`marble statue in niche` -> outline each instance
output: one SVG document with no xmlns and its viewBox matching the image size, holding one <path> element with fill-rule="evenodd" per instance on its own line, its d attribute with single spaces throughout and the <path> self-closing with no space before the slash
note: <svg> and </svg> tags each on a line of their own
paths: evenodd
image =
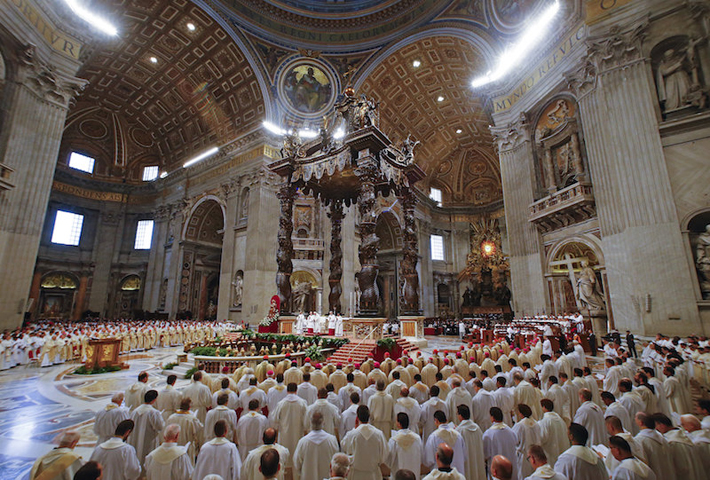
<svg viewBox="0 0 710 480">
<path fill-rule="evenodd" d="M 238 307 L 242 305 L 243 289 L 243 278 L 241 271 L 236 274 L 232 283 L 233 291 L 233 298 L 232 307 Z"/>
<path fill-rule="evenodd" d="M 700 76 L 700 67 L 697 56 L 697 45 L 705 38 L 695 39 L 690 38 L 674 42 L 662 51 L 656 60 L 656 83 L 658 96 L 662 109 L 665 113 L 672 112 L 690 106 L 702 108 L 706 106 L 706 96 L 701 87 Z"/>
<path fill-rule="evenodd" d="M 605 311 L 605 302 L 600 290 L 596 274 L 590 266 L 588 260 L 581 260 L 581 269 L 577 278 L 577 293 L 579 300 L 583 306 L 587 308 L 592 315 L 595 312 L 601 312 Z"/>
<path fill-rule="evenodd" d="M 241 204 L 240 215 L 240 220 L 245 220 L 248 218 L 249 200 L 249 190 L 248 188 L 243 191 Z"/>
<path fill-rule="evenodd" d="M 697 236 L 696 255 L 696 268 L 698 273 L 701 291 L 703 299 L 710 299 L 710 224 L 707 224 L 704 231 Z"/>
</svg>

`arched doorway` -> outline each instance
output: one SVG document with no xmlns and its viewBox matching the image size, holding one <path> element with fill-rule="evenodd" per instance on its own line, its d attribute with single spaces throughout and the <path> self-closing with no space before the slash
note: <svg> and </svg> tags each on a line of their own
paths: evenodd
<svg viewBox="0 0 710 480">
<path fill-rule="evenodd" d="M 137 274 L 131 274 L 124 277 L 119 283 L 115 298 L 114 312 L 113 316 L 120 318 L 133 318 L 135 311 L 139 308 L 141 296 L 142 280 Z"/>
<path fill-rule="evenodd" d="M 222 247 L 225 221 L 223 207 L 214 197 L 205 197 L 194 206 L 183 232 L 181 276 L 179 286 L 178 309 L 178 316 L 187 318 L 204 319 L 215 319 L 217 310 Z"/>
<path fill-rule="evenodd" d="M 597 276 L 597 283 L 606 302 L 609 325 L 613 326 L 611 311 L 611 306 L 608 295 L 606 272 L 603 254 L 598 244 L 588 237 L 576 237 L 564 240 L 551 249 L 548 258 L 546 274 L 549 298 L 551 307 L 551 314 L 556 315 L 570 314 L 582 310 L 577 290 L 577 280 L 582 267 L 582 262 L 587 262 Z"/>
<path fill-rule="evenodd" d="M 380 291 L 380 302 L 378 306 L 378 311 L 380 316 L 392 319 L 397 318 L 399 314 L 399 293 L 401 286 L 399 276 L 399 264 L 401 260 L 403 243 L 401 227 L 395 215 L 390 211 L 385 210 L 378 217 L 376 227 L 376 234 L 380 240 L 378 255 L 379 270 L 377 280 L 377 286 Z"/>
</svg>

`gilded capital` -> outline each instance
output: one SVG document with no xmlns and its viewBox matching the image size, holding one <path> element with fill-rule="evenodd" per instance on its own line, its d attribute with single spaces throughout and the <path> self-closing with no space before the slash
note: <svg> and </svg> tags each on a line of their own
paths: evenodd
<svg viewBox="0 0 710 480">
<path fill-rule="evenodd" d="M 517 147 L 526 141 L 530 141 L 530 126 L 524 113 L 521 113 L 518 119 L 504 126 L 498 127 L 489 127 L 493 137 L 494 141 L 500 152 L 507 151 Z"/>
</svg>

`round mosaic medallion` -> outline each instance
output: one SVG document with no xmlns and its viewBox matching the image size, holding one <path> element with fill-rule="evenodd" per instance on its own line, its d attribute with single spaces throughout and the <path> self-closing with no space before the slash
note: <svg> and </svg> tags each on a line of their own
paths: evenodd
<svg viewBox="0 0 710 480">
<path fill-rule="evenodd" d="M 299 116 L 306 117 L 317 117 L 332 107 L 335 99 L 337 87 L 334 77 L 324 64 L 309 59 L 297 59 L 287 64 L 280 72 L 278 86 L 279 96 L 287 109 Z"/>
</svg>

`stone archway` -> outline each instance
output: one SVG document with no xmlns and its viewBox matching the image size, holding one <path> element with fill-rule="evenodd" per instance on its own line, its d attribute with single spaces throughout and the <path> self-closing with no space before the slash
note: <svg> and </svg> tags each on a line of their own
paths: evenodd
<svg viewBox="0 0 710 480">
<path fill-rule="evenodd" d="M 194 205 L 183 230 L 183 241 L 181 245 L 181 256 L 182 260 L 178 296 L 178 315 L 199 319 L 215 318 L 219 298 L 219 280 L 225 219 L 224 207 L 216 197 L 206 196 Z M 229 303 L 229 298 L 223 300 Z"/>
<path fill-rule="evenodd" d="M 380 301 L 378 307 L 379 314 L 384 317 L 396 319 L 399 315 L 399 293 L 401 286 L 399 276 L 399 263 L 402 258 L 403 239 L 401 226 L 393 213 L 385 210 L 378 217 L 376 225 L 376 234 L 380 240 L 380 247 L 377 257 L 380 266 L 377 285 L 380 292 Z"/>
<path fill-rule="evenodd" d="M 551 309 L 550 314 L 561 315 L 570 314 L 583 309 L 577 291 L 577 279 L 582 268 L 582 262 L 586 260 L 596 275 L 597 281 L 607 306 L 607 314 L 610 326 L 613 326 L 613 318 L 611 310 L 604 257 L 602 250 L 594 237 L 584 236 L 577 236 L 562 240 L 551 248 L 547 256 L 546 271 L 545 276 L 547 280 L 547 293 Z"/>
</svg>

